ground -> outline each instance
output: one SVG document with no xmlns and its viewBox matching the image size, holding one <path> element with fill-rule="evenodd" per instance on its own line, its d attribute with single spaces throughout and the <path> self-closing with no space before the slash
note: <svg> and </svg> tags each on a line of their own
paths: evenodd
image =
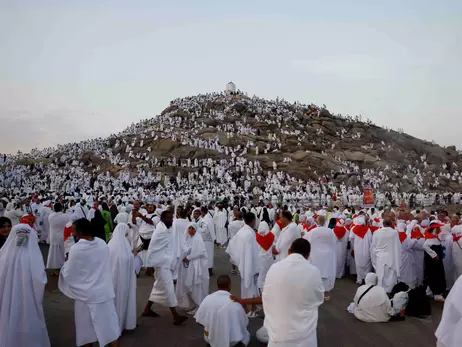
<svg viewBox="0 0 462 347">
<path fill-rule="evenodd" d="M 422 320 L 407 317 L 404 322 L 385 323 L 381 324 L 363 323 L 356 320 L 354 316 L 347 312 L 346 308 L 354 296 L 357 286 L 352 279 L 347 278 L 336 281 L 335 288 L 331 294 L 331 301 L 324 303 L 319 309 L 318 334 L 318 347 L 341 347 L 372 346 L 376 347 L 405 346 L 434 347 L 436 343 L 434 333 L 440 320 L 442 307 L 441 303 L 433 303 L 432 310 L 432 319 Z M 135 332 L 123 335 L 120 341 L 120 347 L 200 347 L 205 346 L 201 327 L 197 325 L 192 317 L 182 326 L 173 326 L 169 310 L 159 306 L 154 305 L 153 309 L 162 316 L 158 318 L 151 318 L 139 317 L 139 325 Z M 49 277 L 49 282 L 46 289 L 44 303 L 45 316 L 52 347 L 75 346 L 75 337 L 73 301 L 61 294 L 57 288 L 57 277 Z M 137 296 L 137 307 L 139 316 L 152 288 L 153 278 L 146 277 L 142 272 L 138 279 Z M 216 249 L 214 274 L 229 274 L 231 269 L 228 257 L 222 249 Z M 264 321 L 260 318 L 250 319 L 249 330 L 252 337 L 252 346 L 265 346 L 257 341 L 254 334 L 262 325 Z M 237 276 L 232 275 L 233 294 L 239 295 L 240 282 Z M 210 291 L 216 290 L 216 276 L 211 278 Z M 46 257 L 47 247 L 43 246 L 43 252 Z"/>
</svg>

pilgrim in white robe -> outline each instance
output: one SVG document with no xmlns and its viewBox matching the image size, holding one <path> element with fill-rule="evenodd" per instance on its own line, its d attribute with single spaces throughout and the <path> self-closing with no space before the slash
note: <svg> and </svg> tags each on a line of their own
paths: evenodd
<svg viewBox="0 0 462 347">
<path fill-rule="evenodd" d="M 462 293 L 462 276 L 458 278 L 445 301 L 441 321 L 434 335 L 437 337 L 438 346 L 445 347 L 458 347 L 461 345 L 462 337 L 462 299 L 461 301 Z"/>
<path fill-rule="evenodd" d="M 288 256 L 288 252 L 292 244 L 296 239 L 301 237 L 301 235 L 297 225 L 293 221 L 281 230 L 281 231 L 275 245 L 276 251 L 280 253 L 276 257 L 276 261 L 279 261 L 283 259 Z"/>
<path fill-rule="evenodd" d="M 212 217 L 211 217 L 210 213 L 208 213 L 198 221 L 200 232 L 207 250 L 208 268 L 212 270 L 214 263 L 214 244 L 216 237 L 215 232 L 215 228 Z"/>
<path fill-rule="evenodd" d="M 195 315 L 196 322 L 204 327 L 204 340 L 212 347 L 224 347 L 233 346 L 240 342 L 247 346 L 250 340 L 250 335 L 247 329 L 248 322 L 248 318 L 244 310 L 241 305 L 231 300 L 229 291 L 219 290 L 204 298 Z"/>
<path fill-rule="evenodd" d="M 155 268 L 155 280 L 149 299 L 151 302 L 172 308 L 177 306 L 178 302 L 175 293 L 173 278 L 173 272 L 175 265 L 174 251 L 175 247 L 173 240 L 172 228 L 168 229 L 163 222 L 159 222 L 152 236 L 147 255 L 147 265 Z"/>
<path fill-rule="evenodd" d="M 392 289 L 397 282 L 398 277 L 400 276 L 401 258 L 401 246 L 398 234 L 398 232 L 390 227 L 386 227 L 376 230 L 372 240 L 371 249 L 371 261 L 378 277 L 378 285 L 384 289 L 387 293 L 391 293 Z"/>
<path fill-rule="evenodd" d="M 366 274 L 365 284 L 359 287 L 356 292 L 354 299 L 353 312 L 356 318 L 364 322 L 375 323 L 388 322 L 391 316 L 396 314 L 396 313 L 387 294 L 383 288 L 377 285 L 377 275 L 373 273 Z M 370 290 L 366 293 L 365 293 L 368 289 Z"/>
<path fill-rule="evenodd" d="M 261 221 L 259 225 L 256 237 L 256 240 L 259 247 L 259 265 L 260 263 L 258 274 L 258 289 L 263 290 L 264 285 L 266 278 L 267 273 L 274 262 L 274 258 L 272 254 L 272 247 L 275 238 L 274 234 L 270 232 L 267 222 Z"/>
<path fill-rule="evenodd" d="M 224 210 L 217 210 L 214 215 L 213 217 L 214 227 L 215 227 L 216 239 L 217 243 L 222 247 L 228 242 L 228 232 L 226 226 L 228 220 L 228 216 L 226 211 Z"/>
<path fill-rule="evenodd" d="M 369 227 L 363 224 L 365 223 L 364 218 L 360 219 L 360 216 L 356 219 L 358 219 L 361 224 L 353 226 L 351 230 L 349 235 L 351 244 L 353 243 L 354 254 L 355 268 L 357 276 L 357 283 L 361 284 L 367 275 L 372 269 L 371 257 L 370 252 L 370 248 L 372 240 L 372 233 Z"/>
<path fill-rule="evenodd" d="M 414 256 L 413 266 L 416 277 L 416 286 L 419 286 L 423 284 L 424 276 L 424 244 L 425 240 L 424 235 L 425 228 L 417 224 L 412 228 L 410 232 L 406 233 L 411 237 L 411 239 L 416 241 L 413 250 L 413 258 Z"/>
<path fill-rule="evenodd" d="M 64 229 L 66 225 L 70 220 L 70 216 L 61 212 L 53 212 L 49 217 L 49 236 L 50 244 L 47 261 L 47 269 L 60 269 L 64 265 L 65 259 L 64 236 Z"/>
<path fill-rule="evenodd" d="M 28 224 L 17 224 L 12 229 L 5 243 L 0 251 L 0 301 L 0 347 L 32 346 L 49 347 L 50 343 L 43 311 L 43 300 L 45 287 L 47 280 L 43 259 L 38 244 L 38 235 Z"/>
<path fill-rule="evenodd" d="M 457 280 L 462 274 L 462 225 L 458 225 L 452 228 L 453 238 L 452 256 L 453 260 L 454 268 L 454 278 Z"/>
<path fill-rule="evenodd" d="M 172 227 L 172 241 L 175 246 L 174 251 L 174 262 L 173 279 L 177 281 L 179 269 L 182 265 L 182 261 L 183 247 L 185 242 L 186 232 L 187 228 L 190 223 L 187 219 L 183 219 L 179 218 L 174 221 Z"/>
<path fill-rule="evenodd" d="M 245 224 L 243 220 L 234 220 L 230 222 L 228 228 L 229 233 L 229 237 L 231 240 L 244 225 Z"/>
<path fill-rule="evenodd" d="M 199 306 L 203 300 L 209 293 L 209 276 L 208 269 L 207 252 L 203 241 L 201 235 L 196 232 L 198 228 L 196 223 L 191 223 L 192 227 L 196 229 L 194 236 L 190 236 L 187 230 L 184 231 L 185 239 L 182 249 L 182 256 L 178 272 L 178 279 L 176 287 L 176 294 L 179 306 L 186 309 L 193 309 Z M 189 264 L 182 261 L 184 258 L 189 259 Z"/>
<path fill-rule="evenodd" d="M 340 278 L 344 277 L 347 258 L 347 250 L 349 237 L 349 233 L 345 226 L 341 223 L 337 223 L 337 224 L 333 230 L 335 235 L 336 243 L 335 251 L 336 255 L 336 278 Z"/>
<path fill-rule="evenodd" d="M 403 282 L 411 288 L 416 288 L 417 278 L 415 271 L 414 262 L 414 247 L 417 241 L 407 236 L 406 232 L 403 230 L 398 233 L 401 244 L 401 253 L 400 260 L 401 258 L 400 274 L 398 278 L 398 282 Z M 398 225 L 398 230 L 400 230 L 400 225 Z"/>
<path fill-rule="evenodd" d="M 454 239 L 452 234 L 450 225 L 447 224 L 441 228 L 441 231 L 438 236 L 440 240 L 442 245 L 445 249 L 445 255 L 443 259 L 443 263 L 444 267 L 446 282 L 446 289 L 449 290 L 451 289 L 453 285 L 455 280 L 454 275 L 454 267 L 452 254 L 453 252 Z"/>
<path fill-rule="evenodd" d="M 259 247 L 256 241 L 255 231 L 249 225 L 244 225 L 230 242 L 226 250 L 226 251 L 230 256 L 232 264 L 237 266 L 239 270 L 241 278 L 241 298 L 252 298 L 258 296 L 257 277 L 260 265 L 259 262 Z"/>
<path fill-rule="evenodd" d="M 317 338 L 316 333 L 318 318 L 318 308 L 324 301 L 324 288 L 319 270 L 300 254 L 291 254 L 271 267 L 267 274 L 262 297 L 265 316 L 264 326 L 267 330 L 269 337 L 268 347 L 317 347 Z M 288 294 L 281 296 L 281 288 Z"/>
<path fill-rule="evenodd" d="M 81 346 L 98 341 L 99 345 L 104 346 L 118 339 L 121 333 L 114 300 L 115 296 L 110 262 L 109 249 L 106 243 L 96 236 L 92 241 L 81 239 L 70 248 L 68 259 L 61 270 L 58 286 L 62 293 L 75 301 L 76 345 Z"/>
<path fill-rule="evenodd" d="M 119 223 L 114 230 L 111 238 L 108 244 L 115 296 L 115 305 L 119 323 L 120 331 L 127 330 L 132 330 L 136 328 L 136 287 L 137 283 L 136 279 L 135 258 L 127 238 L 129 228 L 127 224 Z"/>
<path fill-rule="evenodd" d="M 318 227 L 313 229 L 308 233 L 305 234 L 303 238 L 309 241 L 311 245 L 311 252 L 309 260 L 320 272 L 325 292 L 329 292 L 334 288 L 336 276 L 336 265 L 337 261 L 336 256 L 336 237 L 333 231 L 326 227 Z"/>
</svg>

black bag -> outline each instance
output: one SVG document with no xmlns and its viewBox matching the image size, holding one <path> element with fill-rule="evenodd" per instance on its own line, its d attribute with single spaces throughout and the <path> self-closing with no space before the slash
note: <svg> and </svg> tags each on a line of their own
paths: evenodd
<svg viewBox="0 0 462 347">
<path fill-rule="evenodd" d="M 426 294 L 426 290 L 424 286 L 421 286 L 416 288 L 409 291 L 408 296 L 409 294 L 409 299 L 407 307 L 404 313 L 409 316 L 420 317 L 431 316 L 431 304 L 429 299 Z"/>
</svg>

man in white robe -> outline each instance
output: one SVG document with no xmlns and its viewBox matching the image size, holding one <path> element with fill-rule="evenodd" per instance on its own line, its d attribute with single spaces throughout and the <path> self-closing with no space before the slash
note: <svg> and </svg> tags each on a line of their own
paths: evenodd
<svg viewBox="0 0 462 347">
<path fill-rule="evenodd" d="M 228 232 L 227 228 L 228 224 L 228 215 L 227 210 L 224 209 L 222 204 L 218 204 L 217 209 L 213 217 L 214 227 L 215 227 L 216 239 L 217 242 L 220 247 L 224 247 L 224 246 L 228 241 Z"/>
<path fill-rule="evenodd" d="M 198 222 L 202 237 L 207 250 L 209 275 L 211 276 L 213 275 L 214 255 L 214 244 L 216 237 L 215 231 L 215 227 L 213 222 L 213 218 L 210 212 L 204 205 L 200 210 L 200 212 L 202 217 L 200 221 Z"/>
<path fill-rule="evenodd" d="M 310 261 L 320 272 L 324 289 L 324 300 L 330 300 L 329 293 L 334 287 L 336 275 L 336 239 L 335 235 L 331 229 L 324 227 L 325 223 L 325 216 L 317 216 L 317 225 L 320 225 L 304 235 L 304 238 L 310 242 L 311 248 Z"/>
<path fill-rule="evenodd" d="M 316 333 L 318 317 L 318 308 L 324 301 L 324 288 L 319 270 L 307 260 L 310 255 L 310 245 L 307 240 L 300 238 L 292 243 L 287 257 L 272 266 L 267 274 L 262 296 L 265 315 L 264 325 L 269 335 L 268 347 L 317 347 L 317 338 Z"/>
<path fill-rule="evenodd" d="M 453 241 L 452 254 L 452 255 L 454 266 L 454 278 L 457 280 L 462 274 L 462 225 L 457 225 L 452 228 Z"/>
<path fill-rule="evenodd" d="M 229 230 L 229 236 L 231 240 L 244 225 L 243 216 L 242 212 L 238 211 L 235 213 L 235 217 L 234 220 L 229 223 L 228 232 Z"/>
<path fill-rule="evenodd" d="M 116 227 L 108 244 L 112 277 L 115 295 L 115 305 L 119 323 L 120 331 L 127 330 L 134 330 L 136 327 L 136 282 L 135 260 L 136 250 L 132 250 L 127 238 L 129 229 L 128 225 L 124 223 L 119 223 Z"/>
<path fill-rule="evenodd" d="M 148 301 L 144 309 L 143 316 L 154 317 L 159 317 L 151 308 L 154 303 L 169 307 L 174 320 L 174 325 L 179 325 L 185 321 L 187 317 L 179 315 L 176 310 L 177 300 L 175 293 L 173 278 L 173 272 L 176 261 L 174 254 L 175 246 L 173 242 L 172 228 L 173 220 L 173 211 L 167 210 L 162 212 L 161 216 L 161 220 L 158 224 L 150 242 L 147 257 L 147 265 L 155 268 L 155 281 Z"/>
<path fill-rule="evenodd" d="M 26 224 L 17 224 L 12 229 L 0 252 L 0 302 L 0 347 L 27 346 L 49 347 L 50 343 L 43 311 L 43 300 L 45 287 L 47 280 L 43 259 L 38 244 L 38 237 L 36 231 Z"/>
<path fill-rule="evenodd" d="M 455 283 L 445 301 L 442 317 L 439 325 L 435 333 L 437 340 L 437 347 L 458 347 L 461 345 L 462 337 L 462 299 L 461 301 L 462 293 L 462 276 L 460 276 Z"/>
<path fill-rule="evenodd" d="M 259 247 L 256 241 L 256 236 L 253 227 L 254 227 L 256 218 L 254 214 L 250 212 L 245 215 L 244 220 L 245 224 L 230 242 L 225 252 L 230 255 L 231 263 L 237 266 L 241 277 L 241 297 L 246 298 L 258 297 L 258 288 L 257 283 L 259 267 Z"/>
<path fill-rule="evenodd" d="M 183 231 L 183 242 L 181 246 L 182 251 L 181 256 L 182 257 L 178 272 L 178 279 L 176 287 L 176 294 L 180 307 L 187 309 L 187 314 L 194 315 L 201 302 L 209 294 L 209 280 L 207 256 L 207 252 L 201 236 L 197 233 L 198 229 L 197 223 L 193 222 Z"/>
<path fill-rule="evenodd" d="M 300 231 L 297 226 L 292 219 L 292 215 L 289 211 L 285 211 L 281 214 L 280 221 L 282 227 L 283 227 L 279 236 L 275 244 L 272 249 L 272 254 L 276 257 L 276 261 L 280 261 L 288 256 L 290 247 L 296 239 L 301 237 Z"/>
<path fill-rule="evenodd" d="M 409 286 L 412 289 L 416 287 L 417 277 L 415 272 L 414 261 L 414 247 L 417 241 L 417 240 L 409 238 L 406 232 L 406 226 L 403 222 L 397 225 L 398 234 L 401 245 L 401 260 L 400 275 L 398 278 L 398 282 L 402 282 Z"/>
<path fill-rule="evenodd" d="M 337 258 L 336 267 L 336 277 L 339 279 L 343 277 L 345 273 L 346 264 L 347 258 L 348 245 L 349 237 L 349 232 L 345 225 L 345 220 L 340 217 L 337 221 L 333 231 L 336 237 L 336 260 Z"/>
<path fill-rule="evenodd" d="M 204 338 L 207 344 L 212 347 L 221 347 L 236 346 L 240 345 L 247 346 L 250 340 L 250 335 L 247 329 L 248 319 L 242 306 L 238 303 L 231 300 L 231 279 L 226 275 L 220 275 L 217 279 L 217 285 L 219 290 L 205 297 L 195 315 L 196 322 L 204 327 Z"/>
<path fill-rule="evenodd" d="M 50 227 L 49 236 L 50 244 L 47 261 L 47 269 L 60 269 L 64 264 L 65 260 L 64 237 L 64 230 L 67 224 L 70 220 L 70 215 L 62 213 L 62 207 L 61 203 L 55 203 L 54 208 L 54 212 L 48 218 L 48 222 Z M 55 272 L 54 274 L 56 275 L 59 273 Z"/>
<path fill-rule="evenodd" d="M 355 223 L 351 230 L 349 235 L 351 244 L 353 249 L 354 255 L 355 268 L 357 276 L 357 283 L 361 285 L 365 277 L 372 269 L 371 257 L 370 252 L 370 248 L 372 240 L 372 233 L 369 227 L 366 223 L 364 215 L 361 215 L 356 218 Z"/>
<path fill-rule="evenodd" d="M 178 210 L 178 218 L 174 220 L 172 228 L 173 238 L 173 242 L 175 246 L 174 253 L 175 265 L 173 276 L 174 281 L 176 281 L 178 277 L 178 273 L 179 269 L 182 265 L 182 260 L 185 256 L 182 256 L 183 252 L 183 247 L 185 243 L 187 234 L 187 229 L 190 224 L 189 220 L 187 218 L 187 210 L 183 208 Z"/>
<path fill-rule="evenodd" d="M 115 296 L 111 273 L 109 249 L 106 243 L 99 238 L 93 237 L 91 223 L 86 219 L 75 220 L 73 236 L 78 242 L 70 248 L 68 259 L 61 270 L 58 286 L 63 294 L 75 300 L 76 341 L 78 346 L 86 346 L 98 341 L 101 346 L 107 345 L 114 347 L 118 346 L 118 339 L 121 334 L 114 300 Z"/>
<path fill-rule="evenodd" d="M 384 289 L 387 293 L 391 293 L 394 286 L 397 282 L 398 277 L 400 276 L 401 258 L 401 246 L 397 230 L 392 229 L 392 221 L 387 218 L 383 220 L 383 228 L 376 230 L 372 239 L 371 250 L 371 261 L 378 277 L 378 285 Z"/>
<path fill-rule="evenodd" d="M 353 312 L 356 318 L 364 322 L 375 323 L 388 322 L 392 316 L 397 313 L 393 308 L 391 302 L 384 289 L 378 285 L 377 286 L 378 279 L 377 275 L 373 273 L 366 274 L 365 284 L 358 288 L 354 298 Z"/>
</svg>

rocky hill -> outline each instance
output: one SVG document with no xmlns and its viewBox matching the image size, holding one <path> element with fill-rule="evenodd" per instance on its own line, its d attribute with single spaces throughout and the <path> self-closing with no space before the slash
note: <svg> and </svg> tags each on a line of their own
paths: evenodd
<svg viewBox="0 0 462 347">
<path fill-rule="evenodd" d="M 68 153 L 77 153 L 77 161 L 82 161 L 85 167 L 94 171 L 109 172 L 114 175 L 123 170 L 135 172 L 140 166 L 154 172 L 159 171 L 172 175 L 197 169 L 187 160 L 210 158 L 214 160 L 229 159 L 233 156 L 259 161 L 263 173 L 270 171 L 283 171 L 295 178 L 294 184 L 325 179 L 335 183 L 350 186 L 362 186 L 369 185 L 384 191 L 390 190 L 407 192 L 414 191 L 460 191 L 462 183 L 458 168 L 462 166 L 462 155 L 454 146 L 442 147 L 430 142 L 421 140 L 404 133 L 382 128 L 368 122 L 332 114 L 325 108 L 280 100 L 270 101 L 237 93 L 230 95 L 215 93 L 174 100 L 159 116 L 133 124 L 122 133 L 84 143 L 61 146 L 55 150 L 35 151 L 30 155 L 21 155 L 16 158 L 18 163 L 28 163 L 33 160 L 69 163 L 74 160 Z"/>
</svg>

